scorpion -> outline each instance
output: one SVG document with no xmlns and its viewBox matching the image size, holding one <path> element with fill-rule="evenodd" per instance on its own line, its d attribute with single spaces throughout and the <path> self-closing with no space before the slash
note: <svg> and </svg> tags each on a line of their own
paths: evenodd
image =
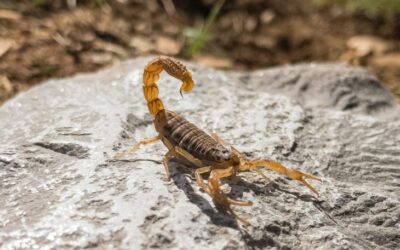
<svg viewBox="0 0 400 250">
<path fill-rule="evenodd" d="M 170 173 L 168 164 L 170 160 L 174 159 L 182 161 L 188 165 L 195 168 L 194 173 L 197 185 L 210 196 L 215 204 L 227 208 L 230 215 L 242 223 L 248 225 L 248 221 L 240 217 L 231 209 L 230 205 L 243 206 L 251 206 L 252 202 L 246 201 L 242 201 L 229 198 L 221 189 L 221 179 L 234 176 L 238 173 L 248 171 L 254 171 L 268 180 L 270 180 L 259 168 L 265 168 L 287 176 L 291 179 L 299 181 L 317 195 L 319 193 L 304 179 L 307 178 L 319 181 L 322 180 L 306 173 L 301 172 L 297 170 L 287 168 L 275 161 L 268 159 L 249 160 L 234 147 L 230 146 L 215 133 L 208 134 L 195 125 L 176 113 L 164 108 L 164 103 L 158 98 L 159 90 L 157 85 L 157 81 L 160 77 L 161 72 L 164 70 L 170 75 L 181 81 L 180 94 L 190 92 L 195 85 L 191 73 L 186 66 L 176 59 L 164 56 L 159 56 L 148 63 L 144 70 L 143 77 L 143 92 L 150 113 L 154 118 L 154 125 L 158 135 L 154 137 L 137 142 L 131 149 L 120 154 L 118 158 L 127 153 L 132 153 L 140 148 L 141 145 L 151 144 L 161 140 L 168 150 L 162 161 L 168 180 L 170 179 Z M 209 174 L 207 184 L 203 178 L 204 174 Z"/>
</svg>

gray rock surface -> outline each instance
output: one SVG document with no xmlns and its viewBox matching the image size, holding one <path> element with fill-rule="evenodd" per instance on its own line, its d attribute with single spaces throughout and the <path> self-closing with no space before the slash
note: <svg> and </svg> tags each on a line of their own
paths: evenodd
<svg viewBox="0 0 400 250">
<path fill-rule="evenodd" d="M 69 79 L 49 81 L 17 96 L 0 108 L 0 248 L 5 249 L 147 249 L 155 248 L 176 249 L 400 249 L 400 110 L 389 93 L 372 77 L 363 70 L 339 65 L 301 65 L 270 69 L 249 73 L 225 73 L 190 64 L 197 85 L 193 92 L 181 99 L 178 92 L 179 82 L 164 74 L 159 82 L 162 98 L 168 107 L 210 132 L 217 132 L 223 138 L 236 146 L 250 158 L 272 158 L 290 167 L 311 173 L 323 179 L 321 183 L 312 182 L 321 195 L 315 198 L 306 188 L 275 173 L 265 172 L 273 181 L 269 183 L 253 173 L 245 173 L 225 181 L 224 188 L 233 198 L 254 201 L 253 207 L 234 207 L 238 214 L 250 220 L 252 226 L 244 228 L 214 206 L 209 197 L 198 189 L 190 171 L 177 163 L 169 164 L 174 175 L 170 182 L 163 180 L 164 171 L 160 161 L 166 150 L 161 143 L 145 147 L 122 162 L 111 160 L 117 151 L 126 149 L 136 141 L 153 136 L 155 132 L 142 95 L 141 84 L 142 70 L 149 57 L 126 62 L 95 74 L 81 75 Z"/>
</svg>

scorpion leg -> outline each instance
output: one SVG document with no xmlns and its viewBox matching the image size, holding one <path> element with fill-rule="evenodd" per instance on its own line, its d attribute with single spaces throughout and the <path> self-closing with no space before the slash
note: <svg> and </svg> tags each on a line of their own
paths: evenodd
<svg viewBox="0 0 400 250">
<path fill-rule="evenodd" d="M 205 167 L 204 167 L 196 169 L 195 172 L 196 182 L 198 186 L 210 195 L 211 195 L 207 187 L 204 182 L 202 175 L 203 174 L 210 172 L 212 168 L 209 166 Z"/>
<path fill-rule="evenodd" d="M 240 205 L 251 205 L 251 203 L 247 203 L 245 204 L 241 202 L 239 203 L 241 204 L 236 203 L 239 201 L 230 200 L 232 199 L 227 198 L 220 193 L 220 197 L 221 195 L 224 202 L 217 201 L 217 203 L 224 205 L 227 210 L 234 218 L 238 220 L 242 223 L 246 225 L 249 225 L 250 223 L 244 219 L 240 217 L 231 209 L 229 205 L 231 204 Z M 211 171 L 212 167 L 208 166 L 207 167 L 203 167 L 196 170 L 195 173 L 196 181 L 197 185 L 211 196 L 215 200 L 215 195 L 212 194 L 210 190 L 205 184 L 203 179 L 201 175 L 203 174 Z M 219 185 L 218 188 L 219 190 Z"/>
<path fill-rule="evenodd" d="M 154 143 L 161 139 L 160 136 L 156 136 L 154 137 L 140 141 L 138 142 L 129 149 L 123 152 L 117 154 L 117 155 L 114 157 L 118 159 L 123 158 L 123 157 L 133 153 L 139 149 L 141 145 L 153 144 Z"/>
<path fill-rule="evenodd" d="M 174 147 L 167 141 L 168 148 L 170 148 L 170 149 L 164 157 L 163 159 L 163 163 L 167 176 L 167 180 L 171 179 L 170 178 L 170 173 L 168 165 L 169 161 L 173 158 L 182 158 L 185 160 L 186 160 L 197 167 L 201 167 L 202 166 L 201 162 L 186 151 L 178 146 Z"/>
<path fill-rule="evenodd" d="M 192 164 L 197 167 L 200 167 L 205 166 L 201 163 L 202 162 L 191 155 L 191 154 L 182 148 L 178 146 L 175 146 L 175 150 L 177 154 L 188 161 Z"/>
<path fill-rule="evenodd" d="M 250 223 L 244 219 L 238 216 L 232 209 L 229 205 L 247 206 L 251 206 L 253 204 L 250 202 L 245 202 L 231 199 L 227 197 L 223 193 L 220 189 L 220 184 L 219 186 L 220 179 L 226 177 L 231 176 L 235 174 L 234 167 L 230 167 L 226 169 L 218 169 L 212 170 L 209 178 L 208 187 L 208 192 L 213 199 L 216 203 L 224 206 L 231 215 L 245 225 L 249 225 Z"/>
<path fill-rule="evenodd" d="M 235 174 L 235 171 L 233 167 L 228 167 L 230 168 L 222 169 L 215 169 L 211 171 L 208 183 L 208 189 L 213 200 L 219 204 L 228 206 L 231 205 L 246 206 L 250 206 L 253 204 L 250 202 L 245 202 L 231 199 L 225 196 L 221 190 L 220 189 L 220 180 L 223 178 L 231 176 Z"/>
<path fill-rule="evenodd" d="M 165 169 L 166 175 L 166 180 L 169 181 L 171 176 L 168 165 L 169 161 L 176 156 L 175 150 L 173 149 L 172 149 L 168 151 L 165 155 L 162 162 L 163 162 L 163 165 Z"/>
<path fill-rule="evenodd" d="M 264 174 L 261 170 L 256 168 L 256 169 L 253 170 L 260 175 L 266 180 L 270 182 L 271 182 L 271 179 Z"/>
<path fill-rule="evenodd" d="M 314 180 L 321 181 L 320 179 L 313 176 L 309 174 L 301 172 L 297 170 L 287 168 L 283 166 L 279 163 L 271 160 L 254 160 L 256 161 L 251 161 L 246 164 L 250 164 L 250 169 L 257 169 L 257 167 L 263 167 L 281 174 L 283 174 L 292 179 L 300 182 L 306 186 L 313 192 L 318 195 L 318 193 L 310 184 L 305 181 L 305 178 L 313 179 Z"/>
</svg>

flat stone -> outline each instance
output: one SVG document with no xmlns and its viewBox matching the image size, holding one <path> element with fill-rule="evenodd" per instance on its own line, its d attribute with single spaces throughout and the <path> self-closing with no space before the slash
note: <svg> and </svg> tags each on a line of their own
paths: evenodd
<svg viewBox="0 0 400 250">
<path fill-rule="evenodd" d="M 215 132 L 250 158 L 269 158 L 321 178 L 322 182 L 310 181 L 320 194 L 317 198 L 305 187 L 280 175 L 265 170 L 272 182 L 266 181 L 255 173 L 242 173 L 235 177 L 224 180 L 223 188 L 232 198 L 254 202 L 252 207 L 232 207 L 238 214 L 250 221 L 251 226 L 244 227 L 215 207 L 210 198 L 196 186 L 191 170 L 177 163 L 171 162 L 172 181 L 164 181 L 165 174 L 161 160 L 167 149 L 160 143 L 146 146 L 122 160 L 113 160 L 116 153 L 125 150 L 139 140 L 156 135 L 141 91 L 142 71 L 149 58 L 143 58 L 125 62 L 103 71 L 60 80 L 51 80 L 15 97 L 0 107 L 0 248 L 5 249 L 147 249 L 151 248 L 182 249 L 398 249 L 400 242 L 400 111 L 391 94 L 363 69 L 331 64 L 306 64 L 261 70 L 251 73 L 227 73 L 188 63 L 197 84 L 193 92 L 180 98 L 178 81 L 163 73 L 159 82 L 161 97 L 168 108 L 180 114 L 208 132 Z"/>
</svg>

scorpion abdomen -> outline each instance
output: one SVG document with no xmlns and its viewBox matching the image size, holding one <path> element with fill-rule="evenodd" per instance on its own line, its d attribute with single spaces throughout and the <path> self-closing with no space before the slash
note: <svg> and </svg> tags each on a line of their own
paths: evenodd
<svg viewBox="0 0 400 250">
<path fill-rule="evenodd" d="M 219 143 L 213 138 L 195 125 L 179 115 L 171 111 L 165 110 L 165 124 L 161 125 L 162 132 L 160 131 L 168 140 L 173 146 L 178 146 L 185 150 L 198 159 L 214 162 L 221 162 L 230 160 L 231 152 L 226 147 Z"/>
</svg>

